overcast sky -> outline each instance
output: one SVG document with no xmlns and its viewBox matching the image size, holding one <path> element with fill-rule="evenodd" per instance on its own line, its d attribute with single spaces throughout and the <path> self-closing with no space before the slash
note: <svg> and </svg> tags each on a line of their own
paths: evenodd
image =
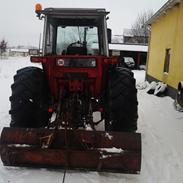
<svg viewBox="0 0 183 183">
<path fill-rule="evenodd" d="M 139 13 L 150 9 L 155 12 L 168 0 L 42 0 L 38 1 L 34 0 L 0 0 L 0 40 L 3 38 L 7 40 L 9 46 L 15 45 L 29 45 L 38 46 L 39 36 L 42 31 L 43 21 L 38 20 L 34 11 L 34 7 L 36 3 L 42 3 L 43 8 L 50 7 L 56 7 L 65 8 L 70 7 L 75 8 L 104 8 L 110 12 L 108 23 L 108 27 L 113 29 L 113 35 L 117 34 L 118 35 L 123 34 L 123 28 L 130 28 Z"/>
</svg>

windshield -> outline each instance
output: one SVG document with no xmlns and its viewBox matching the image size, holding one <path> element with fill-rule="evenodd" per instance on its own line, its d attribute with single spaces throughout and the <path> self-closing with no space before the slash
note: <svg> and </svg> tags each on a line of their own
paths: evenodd
<svg viewBox="0 0 183 183">
<path fill-rule="evenodd" d="M 57 29 L 56 49 L 56 53 L 57 55 L 74 54 L 93 55 L 97 55 L 98 53 L 98 31 L 97 27 L 81 26 L 58 26 Z"/>
</svg>

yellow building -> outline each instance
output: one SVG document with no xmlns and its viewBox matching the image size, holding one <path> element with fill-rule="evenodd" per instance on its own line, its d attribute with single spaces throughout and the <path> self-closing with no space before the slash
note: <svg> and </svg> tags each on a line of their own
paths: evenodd
<svg viewBox="0 0 183 183">
<path fill-rule="evenodd" d="M 183 0 L 169 0 L 163 7 L 158 10 L 148 22 L 149 25 L 151 25 L 151 33 L 149 47 L 149 51 L 147 63 L 147 68 L 146 79 L 149 81 L 155 80 L 156 81 L 162 81 L 168 85 L 168 93 L 171 97 L 175 98 L 176 92 L 177 87 L 179 82 L 183 81 Z"/>
</svg>

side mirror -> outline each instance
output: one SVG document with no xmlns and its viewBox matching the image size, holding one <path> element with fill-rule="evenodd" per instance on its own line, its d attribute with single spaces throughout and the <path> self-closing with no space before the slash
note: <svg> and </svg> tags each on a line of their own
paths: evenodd
<svg viewBox="0 0 183 183">
<path fill-rule="evenodd" d="M 111 43 L 112 39 L 112 30 L 108 28 L 107 31 L 108 43 Z"/>
</svg>

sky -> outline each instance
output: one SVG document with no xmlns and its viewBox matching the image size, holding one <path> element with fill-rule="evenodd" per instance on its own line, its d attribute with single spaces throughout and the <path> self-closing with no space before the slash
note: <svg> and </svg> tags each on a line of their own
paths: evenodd
<svg viewBox="0 0 183 183">
<path fill-rule="evenodd" d="M 153 10 L 155 12 L 168 0 L 106 0 L 39 0 L 41 1 L 33 0 L 0 0 L 0 40 L 5 39 L 8 43 L 9 46 L 25 45 L 28 46 L 38 46 L 40 33 L 44 32 L 43 31 L 43 20 L 38 20 L 34 11 L 35 3 L 41 3 L 43 8 L 51 7 L 64 8 L 104 8 L 108 11 L 110 11 L 108 23 L 108 27 L 112 29 L 113 35 L 123 35 L 123 28 L 130 28 L 133 23 L 139 14 L 145 11 L 149 10 Z"/>
</svg>

